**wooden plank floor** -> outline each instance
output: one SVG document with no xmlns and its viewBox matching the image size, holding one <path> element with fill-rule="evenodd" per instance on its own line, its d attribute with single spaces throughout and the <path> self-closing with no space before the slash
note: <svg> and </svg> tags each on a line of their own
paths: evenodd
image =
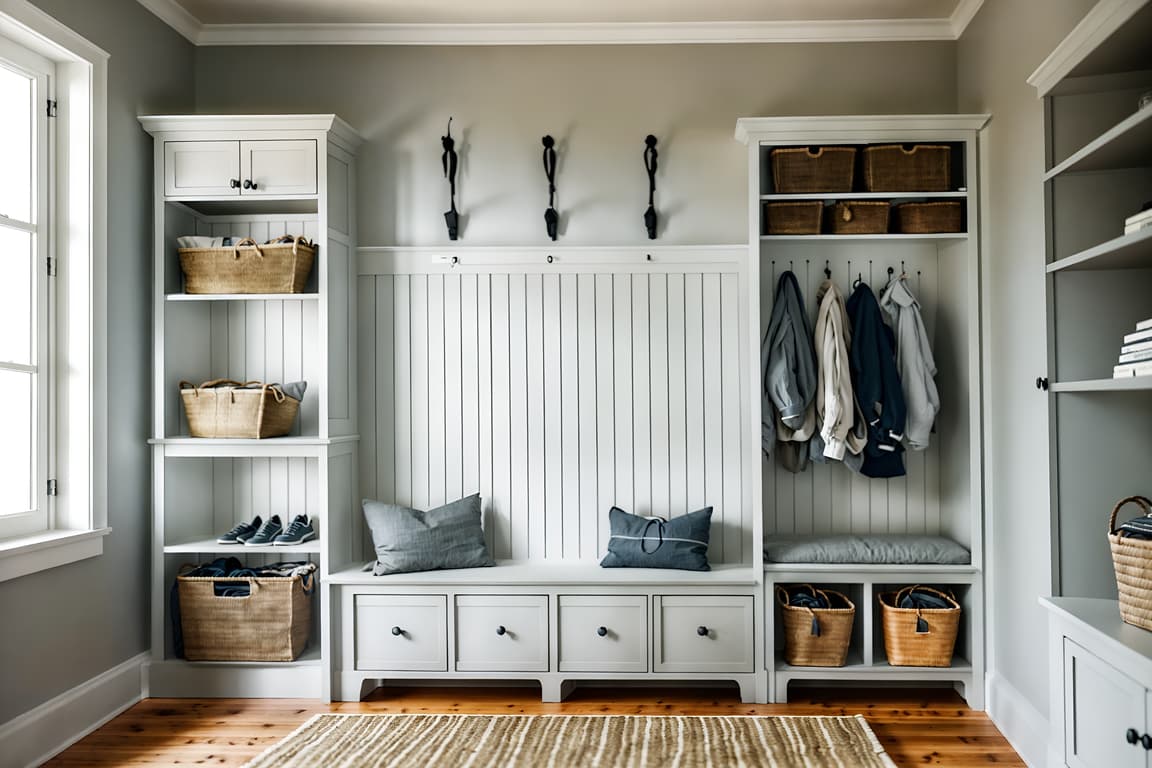
<svg viewBox="0 0 1152 768">
<path fill-rule="evenodd" d="M 956 693 L 948 689 L 804 689 L 787 705 L 742 704 L 734 689 L 581 688 L 561 704 L 541 703 L 536 688 L 389 688 L 376 690 L 366 702 L 325 704 L 312 700 L 243 699 L 151 699 L 143 701 L 45 764 L 57 768 L 77 766 L 160 766 L 187 765 L 240 766 L 294 730 L 311 715 L 320 712 L 413 713 L 642 714 L 863 714 L 889 754 L 899 766 L 1020 766 L 1024 764 L 984 713 L 971 711 Z"/>
</svg>

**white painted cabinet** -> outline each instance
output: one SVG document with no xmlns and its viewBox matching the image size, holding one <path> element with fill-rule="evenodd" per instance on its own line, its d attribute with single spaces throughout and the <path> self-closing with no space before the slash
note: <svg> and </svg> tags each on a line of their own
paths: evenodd
<svg viewBox="0 0 1152 768">
<path fill-rule="evenodd" d="M 664 596 L 654 597 L 655 628 L 654 641 L 654 670 L 661 672 L 751 672 L 753 668 L 753 598 L 744 596 Z"/>
<path fill-rule="evenodd" d="M 558 599 L 559 624 L 558 631 L 559 671 L 604 672 L 620 671 L 631 672 L 646 672 L 648 667 L 648 641 L 647 598 L 642 595 L 560 595 Z"/>
<path fill-rule="evenodd" d="M 344 638 L 354 645 L 348 649 L 357 670 L 394 670 L 447 671 L 446 611 L 447 604 L 445 595 L 410 596 L 397 595 L 361 594 L 356 596 L 351 607 L 355 617 L 355 630 Z"/>
<path fill-rule="evenodd" d="M 316 194 L 318 186 L 317 143 L 315 139 L 290 140 L 263 139 L 245 140 L 164 141 L 164 196 L 172 198 L 194 198 L 226 196 L 269 197 L 286 197 Z"/>
<path fill-rule="evenodd" d="M 356 333 L 353 284 L 355 153 L 361 139 L 335 115 L 255 116 L 141 116 L 141 124 L 154 137 L 153 353 L 154 361 L 151 439 L 153 460 L 152 657 L 148 672 L 151 693 L 162 696 L 202 695 L 324 697 L 332 639 L 325 631 L 329 592 L 323 584 L 331 568 L 359 558 L 354 377 Z M 189 663 L 178 656 L 168 593 L 181 566 L 232 556 L 248 567 L 283 561 L 309 560 L 319 565 L 319 587 L 314 591 L 311 635 L 302 656 L 293 662 Z M 286 234 L 302 235 L 316 244 L 316 260 L 302 294 L 186 295 L 176 239 L 184 235 L 249 237 L 261 243 Z M 196 383 L 218 378 L 308 384 L 290 435 L 262 440 L 191 438 L 179 394 L 179 381 Z M 360 636 L 348 636 L 353 662 L 366 668 L 446 669 L 445 608 L 439 610 L 439 632 L 424 631 L 435 612 L 426 607 L 365 599 Z M 218 545 L 216 538 L 238 523 L 276 515 L 286 529 L 297 515 L 306 515 L 319 536 L 296 546 Z M 378 641 L 377 632 L 401 622 L 419 621 L 421 632 Z"/>
<path fill-rule="evenodd" d="M 548 597 L 541 595 L 461 595 L 456 598 L 456 670 L 461 671 L 548 671 Z"/>
</svg>

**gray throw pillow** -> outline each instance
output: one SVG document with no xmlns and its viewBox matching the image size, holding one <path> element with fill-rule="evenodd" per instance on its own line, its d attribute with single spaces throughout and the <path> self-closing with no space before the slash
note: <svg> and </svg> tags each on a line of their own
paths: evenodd
<svg viewBox="0 0 1152 768">
<path fill-rule="evenodd" d="M 368 499 L 362 501 L 365 518 L 371 532 L 378 560 L 373 571 L 375 575 L 431 570 L 494 566 L 495 562 L 489 554 L 484 541 L 481 523 L 481 502 L 478 493 L 433 509 L 424 511 Z"/>
<path fill-rule="evenodd" d="M 613 506 L 609 512 L 611 534 L 607 553 L 600 563 L 601 567 L 632 567 L 665 568 L 704 571 L 711 570 L 707 557 L 712 506 L 665 521 L 657 517 L 642 517 L 630 514 Z"/>
</svg>

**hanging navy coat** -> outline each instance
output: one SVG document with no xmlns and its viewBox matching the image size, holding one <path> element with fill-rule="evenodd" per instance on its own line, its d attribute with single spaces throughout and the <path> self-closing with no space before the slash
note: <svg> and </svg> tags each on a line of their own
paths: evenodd
<svg viewBox="0 0 1152 768">
<path fill-rule="evenodd" d="M 901 446 L 906 420 L 906 405 L 896 366 L 894 337 L 890 328 L 884 323 L 877 299 L 869 286 L 861 281 L 855 288 L 846 306 L 851 328 L 851 346 L 849 352 L 853 387 L 857 400 L 868 426 L 868 436 L 861 472 L 865 476 L 877 478 L 903 476 L 905 472 Z"/>
</svg>

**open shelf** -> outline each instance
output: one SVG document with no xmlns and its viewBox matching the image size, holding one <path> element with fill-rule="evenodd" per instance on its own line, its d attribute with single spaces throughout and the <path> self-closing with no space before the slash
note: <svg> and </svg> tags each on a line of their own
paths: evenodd
<svg viewBox="0 0 1152 768">
<path fill-rule="evenodd" d="M 272 554 L 283 555 L 306 554 L 320 554 L 322 550 L 320 539 L 314 539 L 299 545 L 286 546 L 274 545 L 251 546 L 245 545 L 223 545 L 216 542 L 214 538 L 211 538 L 177 544 L 164 545 L 165 554 L 187 553 L 192 554 L 228 554 L 232 555 L 249 554 Z"/>
<path fill-rule="evenodd" d="M 967 191 L 952 191 L 948 192 L 846 192 L 782 193 L 762 194 L 759 199 L 767 201 L 806 200 L 850 201 L 859 200 L 909 200 L 932 199 L 965 199 L 969 196 Z"/>
<path fill-rule="evenodd" d="M 800 235 L 760 235 L 760 241 L 910 241 L 965 240 L 969 235 L 965 232 L 958 233 L 904 234 L 899 233 L 848 235 L 824 234 Z"/>
<path fill-rule="evenodd" d="M 1054 261 L 1047 266 L 1046 270 L 1049 274 L 1064 270 L 1096 270 L 1145 268 L 1152 267 L 1152 227 L 1147 227 L 1142 230 L 1118 237 L 1067 257 Z"/>
<path fill-rule="evenodd" d="M 1052 382 L 1049 387 L 1051 392 L 1098 392 L 1147 390 L 1152 389 L 1152 375 L 1126 377 L 1115 379 L 1114 378 L 1060 382 Z"/>
<path fill-rule="evenodd" d="M 235 439 L 213 438 L 171 437 L 149 440 L 149 444 L 163 446 L 166 457 L 321 457 L 328 446 L 359 440 L 357 435 L 328 438 L 321 438 L 313 436 L 301 436 L 258 439 Z"/>
<path fill-rule="evenodd" d="M 1063 173 L 1120 169 L 1152 165 L 1152 108 L 1146 108 L 1131 115 L 1089 143 L 1047 172 L 1044 177 L 1045 182 Z"/>
<path fill-rule="evenodd" d="M 289 301 L 293 300 L 308 301 L 319 301 L 319 293 L 282 293 L 260 294 L 200 294 L 173 293 L 164 295 L 167 302 L 201 302 L 224 301 Z"/>
<path fill-rule="evenodd" d="M 263 668 L 270 667 L 275 668 L 308 667 L 319 666 L 321 662 L 321 651 L 318 642 L 310 641 L 309 645 L 295 661 L 286 662 L 272 661 L 190 661 L 179 658 L 166 658 L 163 663 L 191 667 L 204 667 L 209 666 L 239 669 L 248 668 Z"/>
<path fill-rule="evenodd" d="M 958 656 L 954 657 L 949 667 L 894 666 L 885 661 L 879 660 L 871 664 L 863 663 L 860 653 L 851 648 L 845 665 L 838 667 L 816 666 L 793 666 L 784 662 L 782 656 L 777 658 L 775 668 L 777 672 L 786 672 L 793 678 L 807 677 L 818 679 L 843 676 L 864 679 L 871 677 L 888 678 L 906 676 L 912 676 L 919 679 L 932 674 L 944 679 L 950 679 L 958 674 L 970 674 L 973 668 L 968 660 Z"/>
</svg>

